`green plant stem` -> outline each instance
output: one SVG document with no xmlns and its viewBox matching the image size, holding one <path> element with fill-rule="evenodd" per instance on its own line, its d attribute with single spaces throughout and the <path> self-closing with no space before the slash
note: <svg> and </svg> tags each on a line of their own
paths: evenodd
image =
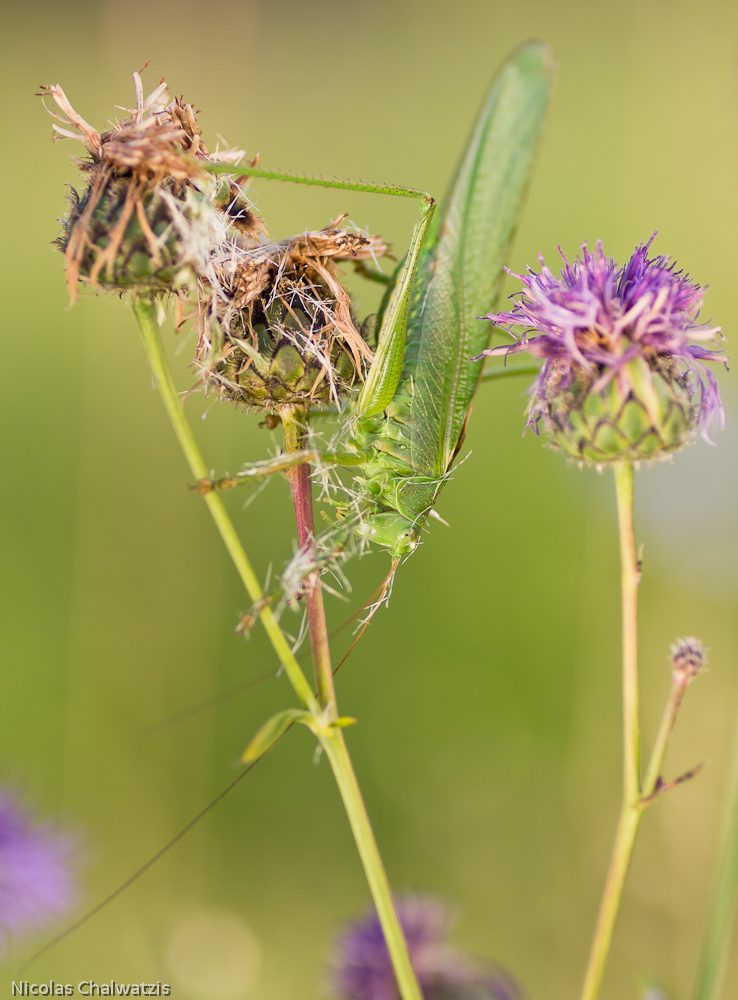
<svg viewBox="0 0 738 1000">
<path fill-rule="evenodd" d="M 721 849 L 721 855 L 715 884 L 713 888 L 693 996 L 693 1000 L 719 1000 L 735 915 L 738 892 L 738 731 L 737 727 L 733 752 L 733 765 Z"/>
<path fill-rule="evenodd" d="M 321 741 L 334 773 L 363 865 L 386 942 L 402 1000 L 423 1000 L 416 976 L 410 961 L 406 943 L 398 918 L 389 883 L 341 730 L 333 726 L 330 736 Z"/>
<path fill-rule="evenodd" d="M 318 735 L 334 773 L 371 891 L 399 988 L 403 1000 L 423 1000 L 421 995 L 398 918 L 387 877 L 342 731 L 339 727 L 330 725 L 338 716 L 328 632 L 320 577 L 317 571 L 306 576 L 304 592 L 318 696 L 327 724 Z M 289 468 L 288 473 L 295 511 L 299 546 L 311 562 L 317 561 L 310 466 L 305 463 Z M 305 411 L 284 410 L 282 416 L 286 451 L 288 455 L 305 451 L 308 415 Z"/>
<path fill-rule="evenodd" d="M 640 732 L 638 702 L 637 617 L 637 592 L 640 574 L 637 563 L 633 519 L 633 463 L 621 461 L 615 464 L 615 473 L 620 544 L 621 576 L 623 729 L 623 801 L 613 850 L 597 921 L 580 1000 L 595 1000 L 599 990 L 642 811 L 640 788 Z"/>
<path fill-rule="evenodd" d="M 681 703 L 687 686 L 686 682 L 673 681 L 649 762 L 641 793 L 635 802 L 623 801 L 614 847 L 602 900 L 583 992 L 581 1000 L 594 1000 L 598 992 L 610 944 L 624 884 L 643 813 L 651 805 L 658 793 L 661 781 L 661 768 Z"/>
<path fill-rule="evenodd" d="M 151 299 L 141 297 L 134 300 L 134 311 L 143 339 L 145 350 L 167 413 L 192 474 L 199 481 L 208 478 L 208 471 L 181 405 L 161 341 L 155 306 Z M 229 554 L 251 600 L 255 603 L 261 600 L 263 592 L 221 498 L 217 493 L 209 492 L 203 497 Z M 312 690 L 270 608 L 264 606 L 258 615 L 300 701 L 314 714 L 319 714 L 319 706 Z"/>
<path fill-rule="evenodd" d="M 637 596 L 640 574 L 636 550 L 633 517 L 633 465 L 628 462 L 620 462 L 615 465 L 621 565 L 623 723 L 623 800 L 612 854 L 602 898 L 580 1000 L 595 1000 L 598 994 L 637 834 L 643 814 L 655 799 L 661 787 L 661 769 L 680 706 L 691 678 L 684 674 L 672 674 L 671 686 L 642 785 L 640 781 L 640 736 L 638 687 Z M 738 843 L 738 810 L 736 836 Z M 695 1000 L 707 1000 L 706 996 Z"/>
<path fill-rule="evenodd" d="M 387 877 L 341 729 L 330 725 L 270 609 L 266 607 L 261 610 L 259 617 L 297 695 L 314 717 L 319 738 L 331 765 L 350 823 L 391 958 L 402 1000 L 423 1000 L 412 966 Z M 208 479 L 208 471 L 181 405 L 161 341 L 155 306 L 151 299 L 137 297 L 134 301 L 134 310 L 143 339 L 145 350 L 169 418 L 193 476 L 199 481 Z M 206 492 L 204 498 L 230 556 L 252 601 L 257 603 L 263 595 L 260 585 L 225 507 L 217 493 Z M 330 659 L 327 651 L 327 664 L 330 672 Z M 326 631 L 324 642 L 328 642 Z"/>
<path fill-rule="evenodd" d="M 639 713 L 637 600 L 640 571 L 637 559 L 633 515 L 633 498 L 634 472 L 632 462 L 615 463 L 615 471 L 620 548 L 621 572 L 623 727 L 624 802 L 634 805 L 640 796 L 640 734 Z"/>
<path fill-rule="evenodd" d="M 624 804 L 620 814 L 613 851 L 602 898 L 581 996 L 582 1000 L 595 1000 L 598 994 L 612 938 L 615 922 L 641 816 L 641 811 L 636 807 Z"/>
<path fill-rule="evenodd" d="M 661 769 L 668 745 L 683 698 L 690 681 L 686 676 L 681 679 L 672 679 L 672 684 L 662 717 L 644 779 L 641 799 L 641 803 L 644 808 L 648 806 L 659 791 L 661 778 Z"/>
</svg>

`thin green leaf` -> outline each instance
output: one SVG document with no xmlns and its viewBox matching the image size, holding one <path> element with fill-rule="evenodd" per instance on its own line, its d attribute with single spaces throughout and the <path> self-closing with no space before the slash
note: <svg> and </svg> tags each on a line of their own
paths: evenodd
<svg viewBox="0 0 738 1000">
<path fill-rule="evenodd" d="M 277 713 L 261 726 L 245 750 L 240 759 L 243 764 L 250 764 L 269 751 L 293 723 L 298 722 L 307 723 L 311 718 L 310 714 L 304 710 L 293 708 Z"/>
<path fill-rule="evenodd" d="M 340 728 L 346 728 L 356 724 L 358 720 L 356 718 L 343 716 L 338 718 L 333 722 L 333 726 Z"/>
<path fill-rule="evenodd" d="M 708 914 L 695 986 L 692 1000 L 718 1000 L 723 995 L 722 988 L 727 960 L 732 937 L 738 899 L 738 728 L 734 737 L 732 776 L 726 803 L 726 811 L 722 841 L 722 850 Z"/>
</svg>

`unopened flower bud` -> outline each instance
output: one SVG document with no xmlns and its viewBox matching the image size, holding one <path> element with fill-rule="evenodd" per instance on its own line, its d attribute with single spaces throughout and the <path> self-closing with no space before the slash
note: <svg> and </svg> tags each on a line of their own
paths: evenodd
<svg viewBox="0 0 738 1000">
<path fill-rule="evenodd" d="M 705 669 L 707 661 L 706 652 L 701 642 L 693 637 L 687 637 L 676 641 L 671 647 L 672 677 L 675 683 L 687 685 Z"/>
</svg>

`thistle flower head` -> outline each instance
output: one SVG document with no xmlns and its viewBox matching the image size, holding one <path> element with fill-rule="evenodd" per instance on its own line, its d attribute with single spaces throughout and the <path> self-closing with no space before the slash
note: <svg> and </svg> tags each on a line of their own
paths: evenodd
<svg viewBox="0 0 738 1000">
<path fill-rule="evenodd" d="M 21 936 L 30 931 L 42 928 L 65 914 L 71 906 L 75 895 L 70 865 L 71 839 L 49 827 L 37 824 L 8 791 L 0 790 L 0 951 L 4 950 L 9 938 Z"/>
<path fill-rule="evenodd" d="M 398 915 L 408 947 L 411 962 L 425 1000 L 519 1000 L 520 994 L 509 978 L 498 970 L 480 971 L 465 957 L 450 947 L 447 943 L 452 924 L 448 910 L 436 901 L 422 897 L 408 897 L 397 902 Z M 378 916 L 373 912 L 350 926 L 339 941 L 332 983 L 334 995 L 340 1000 L 401 1000 Z"/>
<path fill-rule="evenodd" d="M 42 96 L 52 96 L 61 113 L 49 111 L 57 121 L 54 138 L 76 139 L 84 145 L 88 157 L 76 160 L 87 182 L 82 194 L 73 191 L 68 218 L 63 223 L 63 232 L 57 243 L 66 255 L 68 284 L 74 299 L 78 280 L 124 290 L 148 289 L 170 291 L 192 286 L 207 266 L 211 247 L 221 242 L 228 223 L 251 235 L 262 230 L 239 187 L 228 177 L 215 178 L 202 171 L 203 162 L 213 158 L 204 143 L 193 106 L 176 98 L 170 101 L 164 80 L 144 99 L 140 74 L 134 73 L 136 104 L 121 121 L 100 133 L 76 112 L 60 85 L 42 86 Z M 231 150 L 217 154 L 220 161 L 241 159 L 243 151 Z"/>
<path fill-rule="evenodd" d="M 727 360 L 710 346 L 720 334 L 720 328 L 698 322 L 704 291 L 665 256 L 648 257 L 652 239 L 638 247 L 626 265 L 620 268 L 604 253 L 601 241 L 593 255 L 584 243 L 581 257 L 570 263 L 563 254 L 564 266 L 557 277 L 541 260 L 541 271 L 517 276 L 525 287 L 513 297 L 512 310 L 487 316 L 502 328 L 524 327 L 523 337 L 514 344 L 485 351 L 487 355 L 506 355 L 525 350 L 543 362 L 540 374 L 531 389 L 527 424 L 537 430 L 540 420 L 556 444 L 576 459 L 597 464 L 620 459 L 658 459 L 686 443 L 697 429 L 706 439 L 710 423 L 723 424 L 723 412 L 715 377 L 703 362 Z"/>
<path fill-rule="evenodd" d="M 304 233 L 276 243 L 261 243 L 254 240 L 225 240 L 214 254 L 201 284 L 198 311 L 199 338 L 196 358 L 204 380 L 232 402 L 275 410 L 337 402 L 374 357 L 352 314 L 350 297 L 340 281 L 337 263 L 344 261 L 361 261 L 388 253 L 382 238 L 340 228 L 344 215 L 322 230 Z"/>
</svg>

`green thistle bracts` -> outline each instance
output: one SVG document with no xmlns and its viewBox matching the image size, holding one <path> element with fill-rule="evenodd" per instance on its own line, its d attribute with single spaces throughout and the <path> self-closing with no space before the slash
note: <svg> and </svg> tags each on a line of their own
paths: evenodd
<svg viewBox="0 0 738 1000">
<path fill-rule="evenodd" d="M 578 369 L 569 387 L 560 391 L 556 390 L 554 379 L 549 378 L 543 421 L 551 443 L 578 461 L 598 465 L 620 460 L 640 461 L 657 459 L 681 448 L 693 438 L 694 409 L 684 376 L 679 375 L 664 362 L 652 369 L 642 357 L 629 362 L 601 391 L 592 391 L 594 379 L 583 369 Z"/>
<path fill-rule="evenodd" d="M 547 432 L 553 444 L 581 463 L 598 465 L 619 461 L 658 461 L 684 446 L 699 432 L 707 441 L 709 425 L 724 426 L 724 416 L 716 379 L 705 362 L 727 362 L 723 353 L 709 346 L 721 335 L 720 328 L 698 322 L 704 291 L 666 256 L 647 256 L 654 237 L 640 245 L 622 268 L 604 254 L 601 242 L 593 255 L 584 243 L 581 257 L 570 263 L 566 257 L 558 278 L 541 260 L 541 271 L 518 276 L 524 288 L 512 296 L 513 309 L 487 316 L 513 336 L 512 327 L 523 327 L 524 335 L 513 344 L 485 350 L 482 356 L 505 356 L 526 350 L 542 362 L 538 378 L 530 389 L 527 426 Z"/>
<path fill-rule="evenodd" d="M 330 403 L 332 393 L 343 395 L 355 376 L 355 367 L 351 357 L 340 340 L 333 340 L 327 369 L 322 352 L 314 346 L 316 333 L 324 327 L 325 321 L 319 302 L 310 296 L 300 295 L 293 288 L 289 297 L 275 299 L 265 309 L 260 301 L 251 316 L 248 330 L 230 326 L 230 353 L 210 371 L 210 378 L 217 383 L 222 394 L 234 402 L 251 406 L 271 408 L 311 406 Z M 236 324 L 244 322 L 241 317 L 236 319 Z"/>
<path fill-rule="evenodd" d="M 224 252 L 215 254 L 200 294 L 198 360 L 204 381 L 233 403 L 276 411 L 339 403 L 357 380 L 361 381 L 374 356 L 363 334 L 354 321 L 350 296 L 341 283 L 337 262 L 362 260 L 388 252 L 380 238 L 337 228 L 338 220 L 323 230 L 304 233 L 276 243 L 231 240 Z"/>
</svg>

